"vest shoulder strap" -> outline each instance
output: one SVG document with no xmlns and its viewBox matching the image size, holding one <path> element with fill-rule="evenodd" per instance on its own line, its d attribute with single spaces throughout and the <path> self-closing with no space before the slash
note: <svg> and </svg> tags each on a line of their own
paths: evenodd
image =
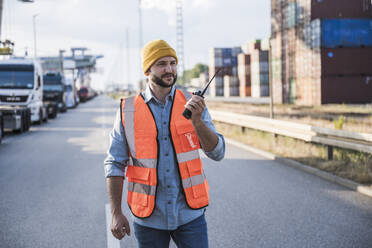
<svg viewBox="0 0 372 248">
<path fill-rule="evenodd" d="M 135 111 L 134 102 L 136 96 L 129 96 L 131 97 L 123 98 L 121 100 L 121 112 L 133 112 Z"/>
</svg>

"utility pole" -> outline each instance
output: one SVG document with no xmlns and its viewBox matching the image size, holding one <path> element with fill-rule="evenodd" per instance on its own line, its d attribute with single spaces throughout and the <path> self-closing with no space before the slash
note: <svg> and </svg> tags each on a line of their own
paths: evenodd
<svg viewBox="0 0 372 248">
<path fill-rule="evenodd" d="M 130 29 L 126 28 L 126 55 L 127 71 L 127 86 L 129 90 L 130 78 L 130 57 L 129 54 L 130 56 L 129 48 L 130 50 L 129 41 L 129 30 Z"/>
<path fill-rule="evenodd" d="M 64 57 L 63 53 L 66 51 L 62 49 L 59 50 L 59 53 L 60 67 L 61 65 L 60 69 L 62 74 L 64 74 L 64 69 L 63 65 L 64 61 Z"/>
<path fill-rule="evenodd" d="M 121 41 L 119 51 L 119 78 L 118 82 L 120 85 L 119 87 L 123 90 L 125 90 L 125 82 L 123 74 L 124 74 L 123 71 L 124 71 L 123 60 L 124 53 L 123 52 L 123 45 Z"/>
<path fill-rule="evenodd" d="M 40 14 L 34 14 L 33 17 L 33 25 L 34 41 L 34 56 L 36 59 L 37 55 L 37 50 L 36 35 L 36 20 L 35 22 L 36 17 Z"/>
<path fill-rule="evenodd" d="M 2 19 L 3 15 L 2 17 L 3 13 L 3 0 L 0 0 L 0 42 L 2 38 Z"/>
<path fill-rule="evenodd" d="M 141 0 L 138 0 L 139 6 L 138 4 L 139 18 L 139 49 L 140 53 L 143 46 L 143 42 L 142 25 L 142 17 Z M 139 79 L 140 81 L 139 88 L 140 92 L 142 90 L 141 87 L 144 87 L 143 82 L 143 76 L 142 67 L 141 58 L 139 61 L 139 69 L 140 75 Z"/>
<path fill-rule="evenodd" d="M 143 1 L 139 0 L 138 0 L 139 2 L 139 10 L 138 8 L 139 12 L 139 42 L 140 50 L 143 46 L 143 39 L 142 35 L 143 37 L 142 31 L 143 33 L 142 26 L 142 15 L 141 2 Z"/>
<path fill-rule="evenodd" d="M 270 103 L 270 118 L 272 119 L 274 118 L 273 101 L 273 80 L 272 69 L 273 65 L 272 56 L 272 48 L 271 41 L 272 43 L 272 39 L 270 36 L 269 41 L 269 85 Z"/>
<path fill-rule="evenodd" d="M 185 83 L 185 75 L 184 52 L 184 48 L 183 27 L 183 0 L 176 0 L 176 15 L 177 13 L 176 20 L 176 42 L 178 62 L 178 66 L 180 74 L 182 75 L 183 83 Z"/>
</svg>

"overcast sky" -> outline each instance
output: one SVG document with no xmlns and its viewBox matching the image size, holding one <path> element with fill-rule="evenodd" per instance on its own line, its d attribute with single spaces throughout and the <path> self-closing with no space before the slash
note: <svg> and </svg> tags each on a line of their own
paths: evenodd
<svg viewBox="0 0 372 248">
<path fill-rule="evenodd" d="M 2 32 L 2 39 L 8 38 L 16 42 L 15 51 L 17 55 L 23 55 L 26 47 L 30 55 L 34 53 L 32 15 L 39 14 L 36 18 L 37 48 L 38 56 L 57 55 L 59 49 L 64 49 L 69 52 L 71 47 L 88 47 L 91 54 L 101 54 L 105 57 L 99 61 L 97 67 L 104 69 L 102 74 L 95 75 L 93 85 L 97 88 L 103 88 L 105 83 L 112 81 L 122 81 L 134 83 L 140 78 L 139 30 L 138 13 L 138 0 L 34 0 L 34 3 L 24 3 L 13 0 L 4 0 Z M 186 69 L 192 68 L 196 63 L 200 62 L 208 64 L 208 54 L 209 48 L 238 46 L 252 39 L 267 38 L 270 34 L 270 0 L 184 0 L 184 45 Z M 175 0 L 142 0 L 143 39 L 144 44 L 153 39 L 163 39 L 176 48 L 176 9 Z M 128 29 L 129 37 L 129 53 L 126 47 L 126 29 Z M 127 58 L 129 54 L 129 78 L 128 71 Z"/>
</svg>

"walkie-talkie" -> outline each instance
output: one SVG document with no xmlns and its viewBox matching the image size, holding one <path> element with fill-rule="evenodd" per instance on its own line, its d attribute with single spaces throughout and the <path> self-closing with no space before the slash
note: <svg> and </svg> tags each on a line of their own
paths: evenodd
<svg viewBox="0 0 372 248">
<path fill-rule="evenodd" d="M 198 90 L 200 91 L 193 92 L 193 95 L 197 95 L 203 98 L 204 98 L 204 95 L 210 84 L 215 77 L 221 69 L 221 68 L 217 70 L 217 71 L 212 78 L 208 83 L 204 89 L 203 91 Z M 189 109 L 185 108 L 184 112 L 182 114 L 186 119 L 190 119 L 192 115 L 192 113 Z"/>
</svg>

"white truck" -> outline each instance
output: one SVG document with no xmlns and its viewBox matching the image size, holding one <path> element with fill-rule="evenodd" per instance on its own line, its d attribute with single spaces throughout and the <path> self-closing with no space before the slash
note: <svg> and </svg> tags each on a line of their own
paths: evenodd
<svg viewBox="0 0 372 248">
<path fill-rule="evenodd" d="M 3 116 L 3 123 L 4 129 L 8 129 L 20 131 L 27 131 L 31 122 L 41 123 L 43 121 L 47 121 L 47 111 L 42 101 L 43 95 L 43 73 L 39 62 L 33 59 L 17 58 L 13 58 L 5 60 L 0 60 L 0 110 Z"/>
</svg>

